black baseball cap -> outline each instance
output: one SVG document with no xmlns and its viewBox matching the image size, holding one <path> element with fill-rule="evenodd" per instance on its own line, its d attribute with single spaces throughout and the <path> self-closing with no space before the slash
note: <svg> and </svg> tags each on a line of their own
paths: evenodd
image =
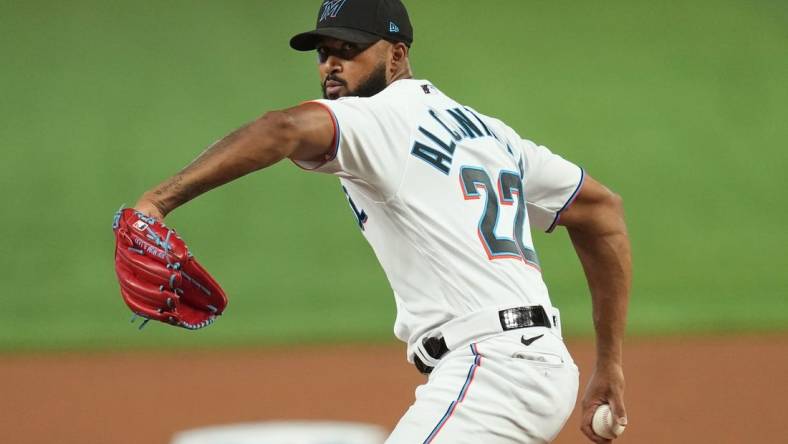
<svg viewBox="0 0 788 444">
<path fill-rule="evenodd" d="M 290 45 L 293 49 L 301 51 L 308 51 L 316 49 L 316 45 L 322 37 L 329 37 L 358 44 L 370 44 L 382 39 L 392 41 L 403 42 L 409 47 L 413 40 L 413 30 L 405 7 L 400 0 L 323 0 L 319 11 L 315 30 L 298 34 L 291 38 Z"/>
</svg>

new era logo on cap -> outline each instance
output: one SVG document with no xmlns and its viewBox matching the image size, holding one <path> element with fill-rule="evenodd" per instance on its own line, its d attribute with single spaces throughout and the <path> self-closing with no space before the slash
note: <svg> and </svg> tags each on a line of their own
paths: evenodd
<svg viewBox="0 0 788 444">
<path fill-rule="evenodd" d="M 345 4 L 347 0 L 328 0 L 323 3 L 322 9 L 319 21 L 323 21 L 329 17 L 335 18 Z"/>
<path fill-rule="evenodd" d="M 393 22 L 389 22 L 389 32 L 391 33 L 395 33 L 399 32 L 399 27 Z"/>
</svg>

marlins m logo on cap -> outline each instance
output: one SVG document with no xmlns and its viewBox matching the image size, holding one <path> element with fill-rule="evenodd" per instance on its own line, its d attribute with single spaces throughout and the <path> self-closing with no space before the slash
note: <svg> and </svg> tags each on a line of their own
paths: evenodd
<svg viewBox="0 0 788 444">
<path fill-rule="evenodd" d="M 335 18 L 346 2 L 348 0 L 328 0 L 323 3 L 323 7 L 319 21 L 323 22 L 322 21 L 329 17 Z"/>
<path fill-rule="evenodd" d="M 365 46 L 370 45 L 382 39 L 392 42 L 401 42 L 410 47 L 413 40 L 413 29 L 406 10 L 401 0 L 320 0 L 320 7 L 317 13 L 317 21 L 315 29 L 297 34 L 290 39 L 290 47 L 300 51 L 310 51 L 316 49 L 321 39 L 330 38 Z"/>
</svg>

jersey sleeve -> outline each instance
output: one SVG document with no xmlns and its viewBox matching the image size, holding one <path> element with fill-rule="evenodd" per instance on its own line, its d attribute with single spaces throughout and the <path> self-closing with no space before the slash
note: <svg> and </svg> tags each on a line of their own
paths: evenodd
<svg viewBox="0 0 788 444">
<path fill-rule="evenodd" d="M 323 105 L 330 114 L 334 124 L 333 150 L 321 161 L 294 161 L 297 165 L 307 170 L 331 174 L 344 178 L 360 180 L 384 194 L 398 180 L 400 169 L 404 161 L 399 154 L 395 141 L 399 139 L 396 114 L 386 106 L 367 98 L 353 98 L 337 100 L 318 100 L 311 102 Z"/>
<path fill-rule="evenodd" d="M 547 232 L 552 232 L 558 222 L 561 213 L 570 205 L 577 195 L 582 185 L 585 175 L 584 171 L 576 165 L 553 153 L 546 147 L 537 145 L 529 140 L 521 139 L 523 153 L 525 157 L 526 169 L 524 181 L 524 189 L 529 218 L 532 226 L 537 227 Z"/>
</svg>

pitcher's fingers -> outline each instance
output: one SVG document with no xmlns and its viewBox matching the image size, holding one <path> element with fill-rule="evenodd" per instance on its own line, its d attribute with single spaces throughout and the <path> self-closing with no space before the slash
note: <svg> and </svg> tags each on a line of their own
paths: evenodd
<svg viewBox="0 0 788 444">
<path fill-rule="evenodd" d="M 614 417 L 617 423 L 623 426 L 627 426 L 627 414 L 622 395 L 618 395 L 616 396 L 611 396 L 611 399 L 609 399 L 609 404 Z"/>
</svg>

